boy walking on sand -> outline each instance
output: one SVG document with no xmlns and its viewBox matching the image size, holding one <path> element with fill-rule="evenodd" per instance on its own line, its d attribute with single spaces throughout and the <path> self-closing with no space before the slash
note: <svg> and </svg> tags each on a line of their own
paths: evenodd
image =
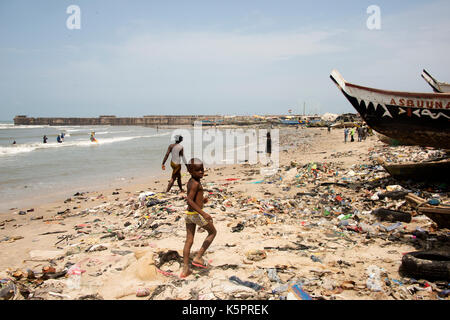
<svg viewBox="0 0 450 320">
<path fill-rule="evenodd" d="M 198 159 L 191 159 L 188 164 L 188 170 L 191 175 L 191 177 L 187 184 L 187 203 L 188 205 L 185 218 L 186 226 L 186 239 L 183 252 L 183 259 L 184 261 L 183 270 L 180 276 L 182 278 L 187 277 L 191 272 L 189 266 L 189 257 L 191 248 L 194 240 L 196 225 L 206 230 L 208 234 L 196 256 L 193 258 L 192 265 L 201 268 L 208 268 L 208 264 L 201 258 L 214 239 L 217 232 L 213 224 L 212 218 L 210 215 L 203 211 L 203 205 L 209 200 L 203 196 L 203 188 L 200 181 L 204 174 L 204 167 L 202 161 Z"/>
</svg>

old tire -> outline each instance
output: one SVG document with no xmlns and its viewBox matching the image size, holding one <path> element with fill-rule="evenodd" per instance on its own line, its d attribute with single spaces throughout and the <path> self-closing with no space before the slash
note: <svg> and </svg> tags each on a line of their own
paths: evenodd
<svg viewBox="0 0 450 320">
<path fill-rule="evenodd" d="M 400 222 L 410 223 L 412 218 L 412 216 L 408 213 L 397 211 L 390 210 L 382 208 L 380 208 L 373 211 L 372 214 L 376 216 L 380 221 L 388 221 L 395 222 L 402 221 Z"/>
<path fill-rule="evenodd" d="M 403 256 L 402 260 L 402 264 L 400 268 L 401 273 L 405 275 L 416 279 L 437 280 L 450 280 L 450 252 L 438 251 L 433 250 L 431 251 L 421 251 L 408 253 Z"/>
</svg>

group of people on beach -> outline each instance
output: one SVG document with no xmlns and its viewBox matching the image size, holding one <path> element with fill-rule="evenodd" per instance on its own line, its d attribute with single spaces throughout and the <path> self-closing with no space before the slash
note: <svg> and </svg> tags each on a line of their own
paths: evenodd
<svg viewBox="0 0 450 320">
<path fill-rule="evenodd" d="M 64 136 L 65 136 L 63 132 L 61 134 L 57 136 L 57 141 L 58 143 L 62 143 L 64 140 Z"/>
<path fill-rule="evenodd" d="M 358 142 L 361 142 L 365 140 L 370 133 L 371 129 L 366 126 L 362 125 L 363 126 L 357 126 L 350 129 L 346 127 L 344 127 L 344 141 L 346 144 L 349 134 L 351 139 L 350 142 L 354 142 L 355 141 L 354 137 L 356 132 L 358 138 Z"/>
<path fill-rule="evenodd" d="M 59 133 L 56 139 L 57 143 L 63 143 L 64 141 L 65 135 L 64 131 L 63 133 L 62 131 L 60 135 Z M 91 132 L 90 139 L 91 142 L 97 142 L 96 138 L 95 137 L 95 132 Z M 46 144 L 48 140 L 48 138 L 45 134 L 42 139 L 43 139 L 43 143 Z M 16 140 L 14 140 L 12 144 L 15 145 L 16 145 Z"/>
<path fill-rule="evenodd" d="M 205 269 L 208 269 L 209 263 L 202 258 L 204 254 L 211 244 L 217 234 L 211 215 L 203 210 L 204 204 L 208 202 L 208 197 L 204 195 L 204 190 L 202 186 L 201 181 L 204 175 L 204 164 L 200 159 L 192 158 L 187 162 L 184 154 L 184 150 L 181 144 L 184 138 L 178 134 L 175 138 L 175 143 L 170 144 L 164 157 L 162 164 L 162 170 L 165 170 L 165 164 L 170 154 L 171 156 L 171 162 L 172 174 L 165 192 L 169 192 L 175 182 L 177 182 L 181 192 L 184 192 L 181 179 L 181 172 L 182 162 L 186 165 L 186 169 L 190 173 L 191 177 L 187 183 L 187 193 L 186 197 L 187 205 L 187 210 L 185 211 L 186 237 L 183 253 L 183 269 L 179 278 L 185 278 L 191 273 L 189 261 L 191 248 L 195 237 L 196 227 L 207 231 L 208 233 L 200 249 L 192 260 L 192 266 Z M 271 136 L 269 131 L 266 137 L 266 152 L 270 158 L 271 152 Z"/>
</svg>

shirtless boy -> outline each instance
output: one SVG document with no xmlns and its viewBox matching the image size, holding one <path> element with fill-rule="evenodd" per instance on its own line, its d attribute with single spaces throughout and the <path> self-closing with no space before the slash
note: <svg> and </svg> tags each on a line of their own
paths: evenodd
<svg viewBox="0 0 450 320">
<path fill-rule="evenodd" d="M 191 175 L 191 177 L 187 184 L 187 203 L 188 205 L 185 218 L 187 234 L 183 252 L 183 257 L 184 261 L 183 270 L 180 276 L 181 278 L 185 278 L 191 273 L 189 263 L 189 258 L 190 252 L 194 239 L 196 229 L 196 225 L 206 230 L 208 234 L 201 247 L 192 261 L 192 265 L 201 268 L 208 268 L 207 263 L 201 258 L 214 239 L 217 232 L 213 224 L 212 218 L 210 215 L 203 211 L 203 205 L 209 200 L 203 196 L 203 188 L 200 181 L 204 174 L 204 166 L 200 159 L 191 159 L 188 164 L 188 170 Z"/>
</svg>

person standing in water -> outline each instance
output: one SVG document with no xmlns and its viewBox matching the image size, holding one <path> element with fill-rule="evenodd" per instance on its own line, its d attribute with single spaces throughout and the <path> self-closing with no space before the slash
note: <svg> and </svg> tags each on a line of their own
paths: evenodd
<svg viewBox="0 0 450 320">
<path fill-rule="evenodd" d="M 59 134 L 57 137 L 57 141 L 58 143 L 62 143 L 61 137 Z"/>
<path fill-rule="evenodd" d="M 183 137 L 178 134 L 175 138 L 175 144 L 170 144 L 165 155 L 164 159 L 162 163 L 162 170 L 165 170 L 165 163 L 167 160 L 170 153 L 171 155 L 171 162 L 170 162 L 172 169 L 172 175 L 167 188 L 166 192 L 169 192 L 173 185 L 176 179 L 177 180 L 180 191 L 183 192 L 181 177 L 181 159 L 187 168 L 187 163 L 183 151 L 184 153 L 183 147 L 180 143 L 183 141 Z"/>
<path fill-rule="evenodd" d="M 43 143 L 47 143 L 48 138 L 47 137 L 45 134 L 43 137 Z"/>
</svg>

